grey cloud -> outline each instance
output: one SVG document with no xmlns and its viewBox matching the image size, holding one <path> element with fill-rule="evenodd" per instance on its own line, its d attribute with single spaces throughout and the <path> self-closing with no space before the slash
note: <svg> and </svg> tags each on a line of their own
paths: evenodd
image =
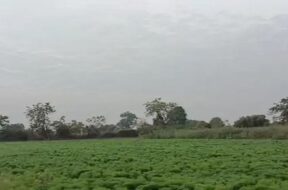
<svg viewBox="0 0 288 190">
<path fill-rule="evenodd" d="M 10 74 L 15 74 L 22 73 L 22 71 L 18 70 L 9 69 L 9 68 L 0 67 L 0 72 L 2 72 Z"/>
<path fill-rule="evenodd" d="M 288 68 L 287 59 L 287 15 L 262 12 L 258 15 L 244 13 L 241 9 L 247 5 L 239 1 L 240 9 L 225 9 L 226 5 L 220 6 L 211 13 L 199 2 L 182 2 L 170 1 L 163 7 L 159 6 L 166 2 L 154 3 L 150 1 L 142 4 L 138 1 L 128 5 L 126 0 L 116 1 L 111 0 L 105 1 L 50 1 L 40 5 L 40 1 L 32 0 L 18 4 L 14 1 L 5 1 L 6 7 L 1 7 L 0 20 L 2 24 L 0 28 L 0 67 L 5 69 L 0 70 L 0 86 L 6 89 L 0 96 L 11 102 L 22 102 L 19 106 L 0 105 L 1 112 L 9 111 L 15 120 L 19 119 L 19 115 L 13 114 L 14 110 L 23 112 L 20 105 L 34 103 L 38 101 L 50 101 L 59 106 L 60 112 L 76 119 L 91 114 L 105 112 L 111 121 L 116 121 L 121 110 L 131 109 L 144 117 L 142 103 L 152 98 L 161 96 L 172 101 L 177 101 L 185 106 L 191 118 L 207 119 L 218 114 L 226 119 L 235 119 L 243 114 L 265 112 L 271 103 L 287 95 L 287 85 L 286 72 Z M 21 71 L 21 73 L 8 74 L 9 71 Z M 23 96 L 17 95 L 17 90 L 22 92 Z M 204 5 L 212 2 L 205 0 Z M 194 9 L 198 6 L 200 11 Z"/>
</svg>

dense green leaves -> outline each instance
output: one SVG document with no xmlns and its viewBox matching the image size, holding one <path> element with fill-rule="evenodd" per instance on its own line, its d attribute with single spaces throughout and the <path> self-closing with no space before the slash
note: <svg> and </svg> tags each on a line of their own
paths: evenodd
<svg viewBox="0 0 288 190">
<path fill-rule="evenodd" d="M 187 120 L 187 116 L 186 112 L 183 107 L 179 106 L 178 106 L 174 108 L 168 112 L 167 117 L 167 124 L 172 125 L 183 125 L 185 124 Z"/>
<path fill-rule="evenodd" d="M 1 128 L 0 131 L 0 140 L 8 141 L 17 140 L 27 140 L 28 136 L 23 124 L 7 124 Z"/>
<path fill-rule="evenodd" d="M 238 140 L 106 140 L 104 141 L 63 141 L 16 143 L 0 143 L 0 189 L 11 190 L 28 190 L 32 189 L 39 190 L 68 190 L 75 189 L 86 190 L 90 189 L 95 190 L 189 190 L 244 190 L 267 189 L 271 190 L 288 189 L 288 141 Z"/>
<path fill-rule="evenodd" d="M 23 124 L 10 124 L 8 116 L 6 116 L 0 115 L 0 141 L 4 141 L 19 140 L 27 140 L 28 137 Z"/>
<path fill-rule="evenodd" d="M 186 112 L 183 107 L 177 105 L 176 103 L 172 102 L 163 102 L 161 98 L 157 98 L 153 100 L 153 101 L 145 103 L 146 113 L 147 116 L 153 116 L 153 125 L 155 126 L 174 125 L 183 125 L 185 124 L 187 120 L 187 116 Z"/>
<path fill-rule="evenodd" d="M 137 120 L 137 116 L 134 114 L 128 111 L 126 112 L 125 112 L 120 115 L 121 119 L 118 123 L 117 126 L 118 126 L 123 129 L 128 129 L 132 127 L 132 126 L 136 124 Z"/>
<path fill-rule="evenodd" d="M 146 109 L 146 115 L 149 116 L 153 116 L 153 124 L 157 126 L 166 125 L 168 121 L 168 113 L 177 106 L 177 104 L 172 102 L 167 103 L 163 101 L 162 100 L 161 98 L 157 98 L 153 100 L 153 101 L 145 103 L 144 105 Z"/>
</svg>

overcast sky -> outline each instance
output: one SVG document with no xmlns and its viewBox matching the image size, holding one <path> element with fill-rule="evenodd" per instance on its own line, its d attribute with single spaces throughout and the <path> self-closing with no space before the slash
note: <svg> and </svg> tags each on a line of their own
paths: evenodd
<svg viewBox="0 0 288 190">
<path fill-rule="evenodd" d="M 56 117 L 66 115 L 68 119 L 84 120 L 88 117 L 96 115 L 105 115 L 109 123 L 117 122 L 120 113 L 129 110 L 136 113 L 140 117 L 145 117 L 143 103 L 157 97 L 183 105 L 191 119 L 208 120 L 215 115 L 233 121 L 242 115 L 255 114 L 266 114 L 272 103 L 288 95 L 288 0 L 137 0 L 1 0 L 0 5 L 0 113 L 10 116 L 12 122 L 27 122 L 24 113 L 25 107 L 38 102 L 51 102 L 57 109 Z"/>
</svg>

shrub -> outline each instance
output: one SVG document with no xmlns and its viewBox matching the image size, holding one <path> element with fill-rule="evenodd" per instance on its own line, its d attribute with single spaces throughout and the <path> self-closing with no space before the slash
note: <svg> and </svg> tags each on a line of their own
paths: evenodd
<svg viewBox="0 0 288 190">
<path fill-rule="evenodd" d="M 211 128 L 210 124 L 204 121 L 192 120 L 188 120 L 186 123 L 186 128 Z"/>
<path fill-rule="evenodd" d="M 11 124 L 2 128 L 0 132 L 0 140 L 10 141 L 27 140 L 28 136 L 24 128 L 24 125 L 22 124 Z"/>
<path fill-rule="evenodd" d="M 135 130 L 120 130 L 117 134 L 116 132 L 116 137 L 138 137 L 139 135 L 137 131 Z"/>
<path fill-rule="evenodd" d="M 209 123 L 211 128 L 215 128 L 224 127 L 225 125 L 225 124 L 221 118 L 217 117 L 214 118 L 213 117 Z"/>
<path fill-rule="evenodd" d="M 111 132 L 108 132 L 103 134 L 102 133 L 101 138 L 112 138 L 116 137 L 116 134 Z"/>
<path fill-rule="evenodd" d="M 267 120 L 265 115 L 254 115 L 250 116 L 242 117 L 234 123 L 234 126 L 238 128 L 242 128 L 257 127 L 261 127 L 269 125 L 269 123 L 270 123 L 268 119 Z"/>
<path fill-rule="evenodd" d="M 202 139 L 200 138 L 209 139 L 288 139 L 288 126 L 270 126 L 268 127 L 264 127 L 242 128 L 227 127 L 219 128 L 214 128 L 208 129 L 210 128 L 196 129 L 161 129 L 155 130 L 148 134 L 142 136 L 145 138 L 156 138 L 160 139 L 177 138 L 187 138 Z"/>
</svg>

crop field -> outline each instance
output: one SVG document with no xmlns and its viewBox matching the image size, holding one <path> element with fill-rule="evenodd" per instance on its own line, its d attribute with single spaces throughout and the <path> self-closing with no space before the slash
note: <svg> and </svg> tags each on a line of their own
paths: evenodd
<svg viewBox="0 0 288 190">
<path fill-rule="evenodd" d="M 223 190 L 288 190 L 288 141 L 256 140 L 147 140 L 137 139 L 123 140 L 110 140 L 56 141 L 46 142 L 32 142 L 0 143 L 0 190 L 8 190 L 12 189 L 23 190 L 64 190 L 68 189 L 99 190 Z"/>
</svg>

